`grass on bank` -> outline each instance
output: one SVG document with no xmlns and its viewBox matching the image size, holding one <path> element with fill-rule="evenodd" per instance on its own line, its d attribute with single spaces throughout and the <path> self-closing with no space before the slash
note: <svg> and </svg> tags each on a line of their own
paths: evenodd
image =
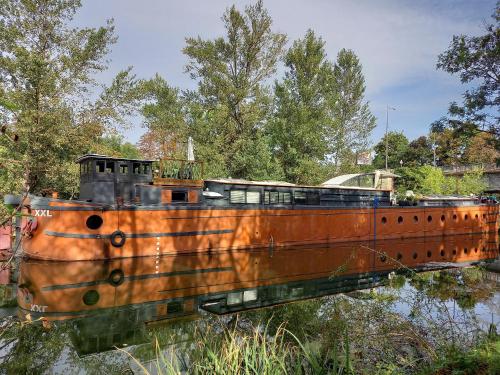
<svg viewBox="0 0 500 375">
<path fill-rule="evenodd" d="M 475 348 L 465 352 L 455 348 L 451 348 L 444 356 L 440 358 L 433 364 L 427 368 L 421 371 L 420 375 L 496 375 L 500 374 L 500 337 L 497 336 L 494 340 L 489 340 Z"/>
<path fill-rule="evenodd" d="M 163 375 L 171 375 L 184 373 L 195 374 L 260 374 L 264 375 L 293 374 L 327 374 L 348 375 L 353 374 L 350 362 L 350 355 L 348 349 L 343 358 L 339 358 L 335 350 L 324 352 L 320 346 L 313 343 L 302 344 L 297 337 L 281 326 L 273 337 L 267 334 L 267 327 L 260 330 L 256 329 L 251 333 L 243 333 L 235 329 L 223 329 L 220 333 L 211 328 L 204 332 L 198 331 L 194 342 L 189 351 L 188 360 L 180 359 L 173 351 L 167 352 L 161 349 L 156 339 L 156 358 L 153 362 L 154 372 Z M 144 373 L 150 375 L 147 364 L 142 363 L 128 353 Z M 284 340 L 288 334 L 293 340 Z"/>
<path fill-rule="evenodd" d="M 210 331 L 200 340 L 195 344 L 190 353 L 189 363 L 181 363 L 173 353 L 166 354 L 156 343 L 155 373 L 163 375 L 175 375 L 183 373 L 196 374 L 257 374 L 270 375 L 279 374 L 350 375 L 358 372 L 353 370 L 350 364 L 348 349 L 341 358 L 337 357 L 335 352 L 324 355 L 319 347 L 311 344 L 303 344 L 297 340 L 297 345 L 292 345 L 284 340 L 284 336 L 290 334 L 294 337 L 290 332 L 284 329 L 280 329 L 275 337 L 271 338 L 267 336 L 265 331 L 261 333 L 256 332 L 252 335 L 242 335 L 234 330 L 216 334 Z M 412 372 L 422 375 L 500 375 L 500 338 L 495 340 L 489 341 L 467 352 L 461 351 L 455 348 L 451 349 L 434 363 L 423 369 Z M 385 366 L 376 373 L 386 375 L 403 374 L 397 366 Z M 146 366 L 135 359 L 144 374 L 151 375 Z"/>
</svg>

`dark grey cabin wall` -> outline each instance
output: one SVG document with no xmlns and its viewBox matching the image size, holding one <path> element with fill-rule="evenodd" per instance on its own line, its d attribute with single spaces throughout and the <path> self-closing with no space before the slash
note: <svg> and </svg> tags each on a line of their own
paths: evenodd
<svg viewBox="0 0 500 375">
<path fill-rule="evenodd" d="M 97 203 L 114 204 L 119 197 L 125 202 L 130 202 L 134 201 L 135 195 L 135 184 L 148 184 L 152 182 L 152 163 L 147 161 L 141 162 L 117 159 L 88 158 L 81 161 L 80 164 L 90 163 L 88 172 L 80 175 L 80 200 L 92 201 Z M 105 171 L 101 172 L 97 172 L 97 162 L 102 161 L 108 165 L 113 164 L 114 173 Z M 134 164 L 140 163 L 141 169 L 145 164 L 149 166 L 147 175 L 143 173 L 137 174 L 133 173 Z M 120 166 L 127 165 L 127 173 L 121 173 Z M 82 172 L 83 167 L 79 168 Z"/>
<path fill-rule="evenodd" d="M 251 204 L 231 204 L 229 200 L 230 190 L 260 191 L 261 195 L 261 205 L 264 205 L 263 197 L 265 191 L 269 191 L 288 192 L 292 194 L 292 205 L 297 206 L 309 206 L 313 204 L 299 204 L 293 199 L 294 192 L 298 191 L 306 193 L 319 194 L 319 204 L 314 204 L 316 206 L 333 207 L 373 207 L 375 198 L 378 200 L 378 206 L 390 206 L 390 192 L 385 191 L 362 190 L 335 188 L 331 189 L 310 187 L 258 185 L 229 184 L 212 181 L 205 181 L 204 189 L 221 194 L 225 198 L 217 199 L 205 199 L 206 204 L 212 206 L 235 206 L 239 205 L 252 206 Z M 266 207 L 276 206 L 279 204 L 265 204 Z M 254 203 L 253 206 L 259 206 Z"/>
</svg>

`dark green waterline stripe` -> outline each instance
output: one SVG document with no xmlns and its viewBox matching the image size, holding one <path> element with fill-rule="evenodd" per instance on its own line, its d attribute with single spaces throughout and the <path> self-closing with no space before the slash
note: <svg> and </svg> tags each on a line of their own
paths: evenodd
<svg viewBox="0 0 500 375">
<path fill-rule="evenodd" d="M 183 275 L 191 275 L 207 273 L 214 272 L 219 272 L 234 271 L 233 267 L 222 267 L 217 268 L 213 268 L 196 270 L 190 270 L 170 272 L 166 272 L 155 274 L 151 274 L 128 276 L 124 277 L 124 281 L 130 281 L 150 279 Z M 44 287 L 41 288 L 42 291 L 49 291 L 69 289 L 79 288 L 104 284 L 110 283 L 108 279 L 102 279 L 104 280 L 99 280 L 69 284 L 56 285 Z"/>
<path fill-rule="evenodd" d="M 198 231 L 180 232 L 146 233 L 136 233 L 124 234 L 128 238 L 143 238 L 166 237 L 170 237 L 191 236 L 202 235 L 223 234 L 232 233 L 235 231 L 231 229 L 225 229 L 223 230 L 214 230 Z M 109 238 L 112 236 L 109 234 L 88 234 L 72 233 L 58 232 L 45 230 L 44 234 L 51 236 L 67 238 L 88 239 L 96 239 Z"/>
</svg>

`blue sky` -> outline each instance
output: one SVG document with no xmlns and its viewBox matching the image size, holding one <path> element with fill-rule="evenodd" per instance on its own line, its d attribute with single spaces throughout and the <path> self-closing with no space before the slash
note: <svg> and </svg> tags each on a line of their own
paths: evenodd
<svg viewBox="0 0 500 375">
<path fill-rule="evenodd" d="M 454 34 L 478 35 L 482 33 L 484 23 L 488 22 L 495 6 L 496 0 L 443 1 L 371 0 L 346 1 L 340 0 L 266 0 L 265 4 L 274 21 L 274 30 L 288 34 L 289 43 L 303 36 L 309 27 L 324 39 L 329 58 L 334 60 L 340 48 L 350 48 L 360 57 L 367 84 L 366 97 L 377 120 L 377 126 L 372 137 L 375 143 L 385 132 L 386 104 L 396 108 L 390 114 L 389 127 L 403 132 L 411 139 L 427 133 L 430 124 L 445 114 L 450 101 L 459 101 L 464 88 L 457 77 L 435 69 L 438 54 L 446 49 Z M 139 78 L 148 78 L 159 72 L 169 83 L 182 89 L 195 88 L 195 83 L 183 72 L 187 59 L 182 53 L 185 37 L 198 35 L 204 38 L 213 38 L 222 35 L 224 31 L 220 18 L 227 7 L 234 4 L 241 9 L 252 1 L 200 0 L 171 1 L 167 0 L 83 0 L 83 5 L 75 19 L 75 24 L 96 27 L 104 24 L 107 19 L 114 18 L 118 40 L 110 56 L 109 70 L 97 78 L 107 84 L 116 73 L 130 65 Z M 144 131 L 138 121 L 125 135 L 129 141 L 136 142 Z"/>
</svg>

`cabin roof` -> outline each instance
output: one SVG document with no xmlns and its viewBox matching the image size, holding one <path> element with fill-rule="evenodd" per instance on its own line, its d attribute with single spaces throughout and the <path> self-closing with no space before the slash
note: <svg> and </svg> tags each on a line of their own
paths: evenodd
<svg viewBox="0 0 500 375">
<path fill-rule="evenodd" d="M 263 186 L 286 187 L 307 188 L 326 189 L 330 189 L 334 188 L 336 189 L 355 190 L 378 191 L 390 191 L 390 189 L 379 189 L 363 187 L 351 186 L 335 186 L 299 185 L 291 183 L 280 181 L 252 181 L 241 179 L 210 179 L 204 181 L 209 182 L 213 182 L 222 184 L 233 185 L 244 185 Z"/>
<path fill-rule="evenodd" d="M 151 163 L 155 161 L 155 160 L 134 159 L 125 158 L 121 158 L 111 157 L 106 155 L 96 154 L 87 154 L 82 156 L 76 160 L 76 163 L 80 163 L 86 160 L 91 159 L 111 160 L 116 161 L 129 161 L 136 162 Z"/>
<path fill-rule="evenodd" d="M 472 200 L 477 200 L 477 197 L 473 196 L 459 195 L 427 195 L 422 197 L 418 200 L 424 201 L 441 200 L 461 200 L 465 201 Z"/>
<path fill-rule="evenodd" d="M 232 184 L 253 185 L 257 185 L 278 186 L 284 186 L 288 187 L 293 186 L 298 186 L 295 184 L 282 181 L 253 181 L 242 179 L 224 178 L 219 178 L 221 179 L 216 179 L 204 180 L 206 181 L 215 182 L 225 184 Z"/>
</svg>

